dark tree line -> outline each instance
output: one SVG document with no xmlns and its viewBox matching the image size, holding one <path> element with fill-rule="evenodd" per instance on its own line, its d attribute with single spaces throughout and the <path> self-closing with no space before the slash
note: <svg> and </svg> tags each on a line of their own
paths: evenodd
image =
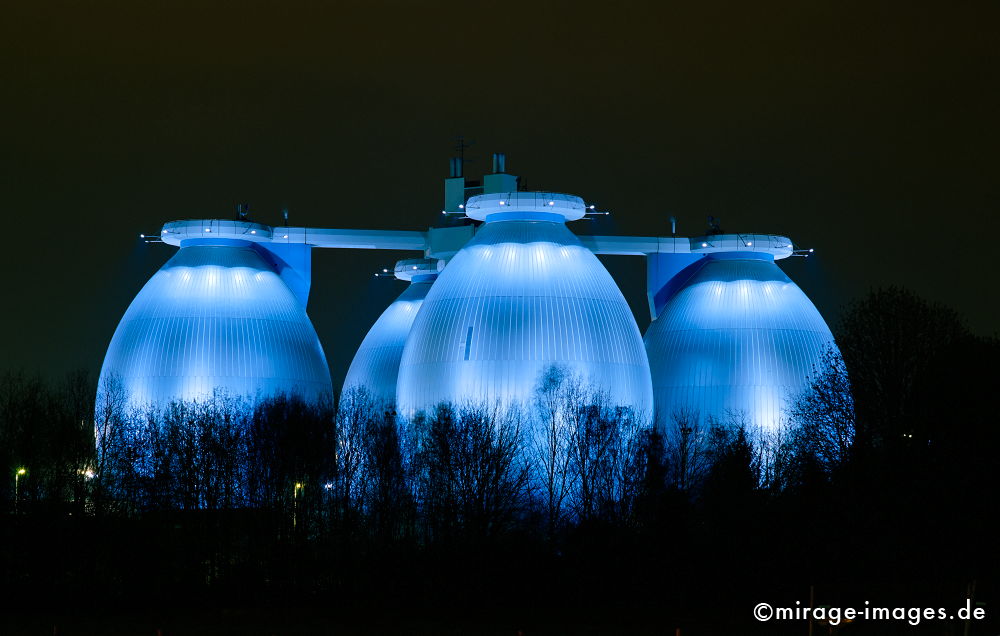
<svg viewBox="0 0 1000 636">
<path fill-rule="evenodd" d="M 552 368 L 545 379 L 547 394 L 539 393 L 537 410 L 443 404 L 402 424 L 392 405 L 376 400 L 363 389 L 351 389 L 337 403 L 307 403 L 293 396 L 279 396 L 254 404 L 220 395 L 200 402 L 175 402 L 160 410 L 130 410 L 113 380 L 97 398 L 97 439 L 90 503 L 100 513 L 137 516 L 154 511 L 268 510 L 288 513 L 296 532 L 309 536 L 347 529 L 387 539 L 408 538 L 424 543 L 452 542 L 462 537 L 490 538 L 543 518 L 549 536 L 572 523 L 600 519 L 627 523 L 645 476 L 648 454 L 641 446 L 653 437 L 641 417 L 627 409 L 609 406 L 607 397 L 586 391 L 574 377 Z"/>
<path fill-rule="evenodd" d="M 24 474 L 15 479 L 20 503 L 27 506 L 50 506 L 60 508 L 83 503 L 88 482 L 94 474 L 94 388 L 92 380 L 83 372 L 74 373 L 51 385 L 40 377 L 22 372 L 7 372 L 0 375 L 0 464 L 6 472 L 0 492 L 8 509 L 14 509 L 15 474 L 24 469 Z"/>
</svg>

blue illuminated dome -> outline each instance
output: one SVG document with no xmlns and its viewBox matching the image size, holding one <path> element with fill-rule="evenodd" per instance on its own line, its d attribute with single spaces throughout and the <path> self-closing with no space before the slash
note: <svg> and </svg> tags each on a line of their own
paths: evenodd
<svg viewBox="0 0 1000 636">
<path fill-rule="evenodd" d="M 398 262 L 395 268 L 395 278 L 410 281 L 410 285 L 381 315 L 368 332 L 351 363 L 344 382 L 344 392 L 357 388 L 364 388 L 374 399 L 395 402 L 399 365 L 405 343 L 417 313 L 438 274 L 439 261 L 435 259 L 413 259 Z"/>
<path fill-rule="evenodd" d="M 824 350 L 834 344 L 830 329 L 808 298 L 776 265 L 772 254 L 752 252 L 710 254 L 680 275 L 687 277 L 646 331 L 645 340 L 651 368 L 658 422 L 669 429 L 672 414 L 683 408 L 696 410 L 704 422 L 710 416 L 724 421 L 729 413 L 743 412 L 754 424 L 771 430 L 780 425 L 787 401 L 807 387 L 807 378 L 813 374 Z"/>
<path fill-rule="evenodd" d="M 542 374 L 554 366 L 581 380 L 588 388 L 605 393 L 612 403 L 651 414 L 652 400 L 649 368 L 639 331 L 629 307 L 607 270 L 565 225 L 565 221 L 582 217 L 585 211 L 582 199 L 566 195 L 521 192 L 483 195 L 471 198 L 465 207 L 469 218 L 486 221 L 474 238 L 455 255 L 429 291 L 415 319 L 401 359 L 397 389 L 400 411 L 406 413 L 429 409 L 440 402 L 531 406 Z"/>
<path fill-rule="evenodd" d="M 274 255 L 248 241 L 221 239 L 192 239 L 181 242 L 181 249 L 144 285 L 119 323 L 106 354 L 99 383 L 103 389 L 110 378 L 119 378 L 130 405 L 144 407 L 151 404 L 162 407 L 172 400 L 203 400 L 217 392 L 234 397 L 262 398 L 278 393 L 296 393 L 310 400 L 331 391 L 331 381 L 324 352 L 301 300 L 279 275 Z"/>
</svg>

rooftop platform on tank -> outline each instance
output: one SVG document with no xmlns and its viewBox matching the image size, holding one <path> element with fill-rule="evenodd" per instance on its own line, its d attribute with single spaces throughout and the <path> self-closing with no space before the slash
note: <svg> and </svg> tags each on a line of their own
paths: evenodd
<svg viewBox="0 0 1000 636">
<path fill-rule="evenodd" d="M 429 258 L 448 258 L 475 234 L 477 229 L 472 225 L 429 229 L 425 231 L 319 228 L 272 226 L 245 220 L 194 219 L 167 222 L 162 228 L 160 239 L 168 245 L 179 246 L 186 240 L 212 238 L 239 240 L 258 243 L 295 244 L 338 249 L 379 249 L 422 252 Z M 736 233 L 690 237 L 672 236 L 616 236 L 578 235 L 582 244 L 596 254 L 636 256 L 671 253 L 709 254 L 727 252 L 752 252 L 770 254 L 777 260 L 793 256 L 794 248 L 791 239 L 780 235 L 751 233 L 745 234 Z M 542 197 L 540 206 L 543 210 L 551 199 L 555 210 L 559 199 Z M 500 198 L 490 202 L 501 210 Z M 566 204 L 571 204 L 569 195 L 562 195 Z"/>
</svg>

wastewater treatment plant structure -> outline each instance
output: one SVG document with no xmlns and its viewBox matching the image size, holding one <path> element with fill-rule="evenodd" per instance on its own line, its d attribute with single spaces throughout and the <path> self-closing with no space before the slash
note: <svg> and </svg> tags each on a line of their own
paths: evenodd
<svg viewBox="0 0 1000 636">
<path fill-rule="evenodd" d="M 323 348 L 306 312 L 313 248 L 412 250 L 414 257 L 397 263 L 393 274 L 410 285 L 379 317 L 357 350 L 342 388 L 364 387 L 377 398 L 394 403 L 404 418 L 443 402 L 527 405 L 547 369 L 557 368 L 613 404 L 655 417 L 661 427 L 682 408 L 715 419 L 739 411 L 761 428 L 779 427 L 787 402 L 805 388 L 825 350 L 835 345 L 829 328 L 809 299 L 779 268 L 776 262 L 800 252 L 787 236 L 714 232 L 703 236 L 577 236 L 567 225 L 594 211 L 582 198 L 567 194 L 519 191 L 518 178 L 505 172 L 503 155 L 494 155 L 494 171 L 470 186 L 456 161 L 445 184 L 444 215 L 465 215 L 467 223 L 423 231 L 332 229 L 264 225 L 247 220 L 200 219 L 168 222 L 156 239 L 180 249 L 145 285 L 122 317 L 108 348 L 99 380 L 99 395 L 115 380 L 132 407 L 164 406 L 173 400 L 204 400 L 217 392 L 256 399 L 293 392 L 309 399 L 334 391 Z M 647 299 L 652 320 L 644 337 L 619 287 L 595 255 L 625 255 L 645 258 Z"/>
</svg>

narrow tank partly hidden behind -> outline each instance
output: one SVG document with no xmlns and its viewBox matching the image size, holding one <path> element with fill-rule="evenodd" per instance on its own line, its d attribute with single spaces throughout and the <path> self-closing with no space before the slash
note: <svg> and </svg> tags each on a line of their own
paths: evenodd
<svg viewBox="0 0 1000 636">
<path fill-rule="evenodd" d="M 357 390 L 364 390 L 373 398 L 388 403 L 395 403 L 396 389 L 400 359 L 413 322 L 443 263 L 437 259 L 409 259 L 396 262 L 394 270 L 395 278 L 411 282 L 398 298 L 383 312 L 364 338 L 347 372 L 343 387 L 345 395 Z"/>
<path fill-rule="evenodd" d="M 645 335 L 659 423 L 669 432 L 682 412 L 699 415 L 704 424 L 710 417 L 721 421 L 737 415 L 753 425 L 772 430 L 780 426 L 790 401 L 808 386 L 808 378 L 815 373 L 825 350 L 835 346 L 829 327 L 807 297 L 775 263 L 775 252 L 781 257 L 791 254 L 790 243 L 772 251 L 747 245 L 749 239 L 740 235 L 724 235 L 692 239 L 692 252 L 704 252 L 707 256 L 678 274 L 672 282 L 674 290 L 657 318 L 651 323 Z"/>
<path fill-rule="evenodd" d="M 251 223 L 209 221 L 177 222 L 183 231 L 200 237 L 179 240 L 180 249 L 142 288 L 118 325 L 106 355 L 100 377 L 98 400 L 110 391 L 121 392 L 128 406 L 161 408 L 175 400 L 205 400 L 214 394 L 254 400 L 280 393 L 294 393 L 311 400 L 331 391 L 331 380 L 324 352 L 304 307 L 309 282 L 296 293 L 285 283 L 293 269 L 279 256 L 249 239 L 271 229 Z M 243 235 L 249 240 L 230 238 Z"/>
<path fill-rule="evenodd" d="M 464 207 L 469 218 L 485 222 L 473 238 L 450 261 L 428 293 L 416 317 L 402 355 L 397 388 L 400 411 L 405 414 L 431 409 L 440 403 L 531 407 L 543 375 L 555 367 L 595 393 L 603 393 L 611 403 L 651 414 L 652 398 L 649 368 L 640 333 L 628 305 L 608 271 L 566 226 L 566 221 L 582 218 L 586 210 L 583 201 L 573 195 L 520 192 L 480 195 L 470 199 Z"/>
</svg>

